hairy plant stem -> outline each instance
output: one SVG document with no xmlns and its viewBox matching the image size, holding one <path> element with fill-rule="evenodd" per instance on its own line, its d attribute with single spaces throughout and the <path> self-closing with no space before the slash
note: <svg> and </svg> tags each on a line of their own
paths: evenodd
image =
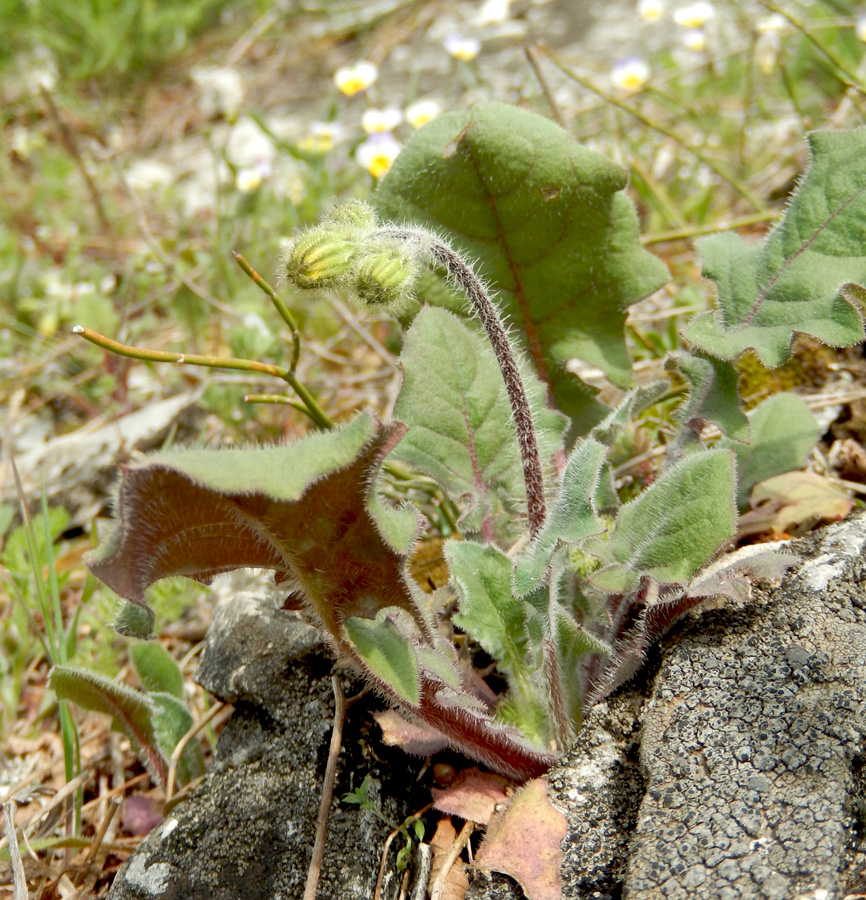
<svg viewBox="0 0 866 900">
<path fill-rule="evenodd" d="M 543 525 L 546 513 L 542 472 L 531 411 L 514 352 L 501 317 L 483 282 L 462 255 L 435 234 L 422 228 L 401 228 L 393 226 L 385 226 L 377 230 L 376 234 L 408 244 L 415 244 L 431 262 L 444 267 L 452 284 L 464 292 L 482 323 L 492 346 L 504 380 L 516 428 L 526 488 L 530 534 L 535 537 Z"/>
</svg>

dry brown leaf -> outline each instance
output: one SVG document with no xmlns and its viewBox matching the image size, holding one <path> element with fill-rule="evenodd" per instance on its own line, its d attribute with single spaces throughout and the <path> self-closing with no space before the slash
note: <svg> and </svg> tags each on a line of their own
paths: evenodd
<svg viewBox="0 0 866 900">
<path fill-rule="evenodd" d="M 476 766 L 458 773 L 453 782 L 447 788 L 433 788 L 434 808 L 450 815 L 456 815 L 466 820 L 487 826 L 497 804 L 507 803 L 514 783 L 503 776 L 480 771 Z"/>
<path fill-rule="evenodd" d="M 423 724 L 410 722 L 394 710 L 389 709 L 373 713 L 373 717 L 382 731 L 383 741 L 387 746 L 398 746 L 406 752 L 417 756 L 429 756 L 447 747 L 447 740 L 439 731 Z"/>
<path fill-rule="evenodd" d="M 428 883 L 428 897 L 439 876 L 449 854 L 457 838 L 457 833 L 450 818 L 443 818 L 438 822 L 436 830 L 431 840 L 432 858 L 430 875 Z M 469 884 L 465 863 L 457 858 L 450 867 L 447 873 L 439 896 L 440 900 L 463 900 L 464 896 Z"/>
<path fill-rule="evenodd" d="M 854 504 L 846 489 L 817 473 L 806 471 L 794 471 L 767 479 L 755 485 L 751 495 L 752 510 L 741 516 L 738 525 L 738 537 L 765 532 L 790 532 L 805 524 L 816 524 L 823 520 L 839 520 L 849 513 Z"/>
<path fill-rule="evenodd" d="M 492 819 L 476 858 L 476 865 L 481 868 L 501 872 L 517 880 L 529 900 L 561 900 L 562 892 L 561 869 L 563 855 L 560 844 L 567 834 L 567 822 L 565 816 L 551 805 L 547 796 L 547 783 L 542 779 L 533 779 L 522 788 L 502 817 Z"/>
</svg>

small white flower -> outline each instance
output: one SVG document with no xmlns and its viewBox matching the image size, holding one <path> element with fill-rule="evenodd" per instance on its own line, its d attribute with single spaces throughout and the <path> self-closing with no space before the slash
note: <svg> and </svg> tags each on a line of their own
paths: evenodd
<svg viewBox="0 0 866 900">
<path fill-rule="evenodd" d="M 768 32 L 777 32 L 785 29 L 787 25 L 787 21 L 784 16 L 778 13 L 773 13 L 772 15 L 764 17 L 758 20 L 755 25 L 756 31 L 760 34 Z"/>
<path fill-rule="evenodd" d="M 639 0 L 637 10 L 639 15 L 646 21 L 653 22 L 658 21 L 663 17 L 664 11 L 664 3 L 660 0 Z"/>
<path fill-rule="evenodd" d="M 510 10 L 511 0 L 487 0 L 483 4 L 474 18 L 474 24 L 478 27 L 484 27 L 494 25 L 501 25 L 509 18 Z"/>
<path fill-rule="evenodd" d="M 132 162 L 126 173 L 126 179 L 129 185 L 137 192 L 147 192 L 157 188 L 165 188 L 175 180 L 175 175 L 169 166 L 155 160 L 147 159 L 140 159 Z"/>
<path fill-rule="evenodd" d="M 271 139 L 251 117 L 243 116 L 233 126 L 225 147 L 226 158 L 235 166 L 239 168 L 249 168 L 266 163 L 271 164 L 276 156 L 276 148 Z"/>
<path fill-rule="evenodd" d="M 208 119 L 221 117 L 232 119 L 237 115 L 243 102 L 244 90 L 240 74 L 236 69 L 229 67 L 197 67 L 192 70 L 191 76 L 199 91 L 198 105 L 202 114 Z"/>
<path fill-rule="evenodd" d="M 24 75 L 26 85 L 32 92 L 37 93 L 43 89 L 48 92 L 54 91 L 58 80 L 58 67 L 55 55 L 49 48 L 42 44 L 38 44 L 29 54 L 20 59 L 20 70 Z"/>
<path fill-rule="evenodd" d="M 862 15 L 856 20 L 855 29 L 855 33 L 858 39 L 866 43 L 866 15 Z"/>
<path fill-rule="evenodd" d="M 433 99 L 416 101 L 405 108 L 405 119 L 413 128 L 417 129 L 438 116 L 441 112 L 441 108 L 439 102 Z"/>
<path fill-rule="evenodd" d="M 334 83 L 341 92 L 348 96 L 353 96 L 359 92 L 367 90 L 378 78 L 378 69 L 374 63 L 367 61 L 362 61 L 354 65 L 339 68 L 334 75 Z"/>
<path fill-rule="evenodd" d="M 771 75 L 775 69 L 779 51 L 781 46 L 781 40 L 778 31 L 765 31 L 759 35 L 755 45 L 755 59 L 763 75 Z"/>
<path fill-rule="evenodd" d="M 687 30 L 683 34 L 683 42 L 686 48 L 694 52 L 702 52 L 706 50 L 707 45 L 706 34 L 702 28 L 695 28 Z"/>
<path fill-rule="evenodd" d="M 650 73 L 649 67 L 644 61 L 634 58 L 614 65 L 611 75 L 611 80 L 616 87 L 632 92 L 641 90 L 649 79 Z"/>
<path fill-rule="evenodd" d="M 367 108 L 362 115 L 361 122 L 364 131 L 369 135 L 393 131 L 403 120 L 403 114 L 401 110 L 393 107 L 385 109 Z"/>
<path fill-rule="evenodd" d="M 21 159 L 25 159 L 29 158 L 38 143 L 34 138 L 34 133 L 30 130 L 20 125 L 15 125 L 12 130 L 12 135 L 10 143 L 10 147 L 15 154 Z"/>
<path fill-rule="evenodd" d="M 473 38 L 464 37 L 455 34 L 446 39 L 444 43 L 445 49 L 453 58 L 464 61 L 470 61 L 476 58 L 480 51 L 481 47 L 480 40 Z"/>
<path fill-rule="evenodd" d="M 235 177 L 235 185 L 238 191 L 245 194 L 253 193 L 259 189 L 263 183 L 266 176 L 271 172 L 264 166 L 259 165 L 252 167 L 239 169 Z"/>
<path fill-rule="evenodd" d="M 677 24 L 690 29 L 700 29 L 715 17 L 715 11 L 711 3 L 706 0 L 698 0 L 689 6 L 682 7 L 674 11 L 673 18 Z"/>
<path fill-rule="evenodd" d="M 358 146 L 355 155 L 357 162 L 375 177 L 380 178 L 388 172 L 397 156 L 402 148 L 401 144 L 389 133 L 374 134 Z"/>
<path fill-rule="evenodd" d="M 311 153 L 324 154 L 330 151 L 342 135 L 342 128 L 338 123 L 317 121 L 311 124 L 308 135 L 301 139 L 300 144 L 301 149 Z"/>
</svg>

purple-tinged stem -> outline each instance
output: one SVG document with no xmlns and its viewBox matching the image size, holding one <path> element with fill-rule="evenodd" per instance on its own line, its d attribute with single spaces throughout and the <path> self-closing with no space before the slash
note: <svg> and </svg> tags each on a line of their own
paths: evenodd
<svg viewBox="0 0 866 900">
<path fill-rule="evenodd" d="M 503 376 L 516 428 L 526 488 L 530 534 L 535 538 L 544 523 L 546 511 L 542 472 L 535 431 L 530 407 L 514 353 L 501 317 L 483 282 L 464 258 L 444 241 L 425 229 L 386 226 L 378 230 L 379 235 L 407 243 L 417 243 L 428 258 L 446 269 L 451 283 L 463 291 L 482 322 Z"/>
</svg>

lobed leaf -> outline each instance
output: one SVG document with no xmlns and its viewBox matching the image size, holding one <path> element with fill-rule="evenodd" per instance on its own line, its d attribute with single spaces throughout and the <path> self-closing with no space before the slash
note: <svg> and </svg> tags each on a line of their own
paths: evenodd
<svg viewBox="0 0 866 900">
<path fill-rule="evenodd" d="M 366 413 L 340 429 L 314 434 L 294 444 L 269 448 L 180 451 L 156 456 L 125 468 L 117 500 L 118 521 L 114 532 L 89 562 L 93 573 L 124 597 L 143 606 L 145 588 L 163 577 L 181 574 L 207 583 L 218 574 L 242 567 L 272 568 L 279 579 L 291 579 L 304 594 L 308 612 L 339 647 L 341 636 L 340 624 L 350 615 L 373 618 L 381 607 L 397 606 L 424 620 L 403 581 L 403 559 L 387 542 L 367 506 L 368 488 L 382 458 L 405 430 L 399 423 L 381 427 Z"/>
<path fill-rule="evenodd" d="M 561 900 L 563 889 L 561 871 L 564 859 L 561 844 L 568 832 L 568 824 L 564 814 L 554 807 L 548 797 L 548 787 L 545 781 L 536 778 L 519 790 L 502 818 L 493 818 L 475 860 L 477 867 L 502 872 L 517 880 L 529 900 Z"/>
<path fill-rule="evenodd" d="M 442 309 L 424 308 L 406 335 L 402 356 L 403 383 L 395 408 L 395 416 L 409 425 L 409 431 L 393 454 L 432 476 L 455 502 L 468 499 L 469 508 L 461 520 L 462 528 L 505 543 L 512 541 L 518 529 L 518 508 L 525 503 L 525 484 L 510 406 L 499 367 L 487 341 L 465 326 L 454 314 Z M 565 423 L 562 416 L 546 407 L 545 388 L 525 365 L 522 374 L 533 413 L 541 458 L 551 458 L 558 448 Z"/>
<path fill-rule="evenodd" d="M 866 282 L 866 170 L 862 162 L 866 153 L 866 129 L 843 132 L 815 132 L 807 136 L 812 160 L 781 221 L 761 244 L 747 243 L 735 234 L 717 234 L 698 241 L 704 275 L 718 283 L 718 307 L 715 313 L 701 314 L 685 327 L 683 336 L 706 353 L 731 361 L 751 347 L 767 367 L 779 366 L 789 358 L 791 343 L 796 333 L 810 334 L 832 347 L 847 346 L 864 340 L 863 319 L 855 297 Z"/>
<path fill-rule="evenodd" d="M 637 589 L 642 576 L 647 575 L 662 583 L 683 582 L 692 577 L 735 532 L 736 514 L 734 502 L 735 478 L 734 454 L 728 450 L 712 450 L 693 454 L 682 459 L 639 496 L 622 507 L 608 536 L 588 540 L 583 549 L 603 560 L 604 567 L 590 576 L 590 582 L 603 590 L 621 593 Z"/>
<path fill-rule="evenodd" d="M 481 103 L 469 110 L 440 116 L 418 131 L 405 147 L 377 191 L 376 204 L 382 218 L 446 230 L 457 248 L 477 262 L 477 269 L 497 293 L 502 311 L 520 330 L 524 346 L 542 379 L 550 386 L 558 407 L 572 419 L 573 428 L 583 434 L 604 415 L 604 409 L 593 397 L 593 391 L 565 368 L 570 358 L 579 358 L 602 369 L 615 384 L 626 386 L 631 376 L 631 362 L 623 336 L 627 307 L 652 293 L 669 279 L 665 265 L 640 246 L 636 213 L 625 192 L 627 173 L 600 155 L 580 146 L 564 129 L 537 115 L 502 103 Z"/>
<path fill-rule="evenodd" d="M 452 746 L 504 773 L 523 779 L 546 771 L 556 758 L 528 744 L 516 730 L 497 725 L 471 683 L 446 654 L 404 575 L 405 557 L 397 550 L 407 543 L 407 512 L 370 499 L 381 460 L 406 430 L 402 422 L 383 427 L 363 414 L 341 429 L 309 436 L 296 444 L 259 450 L 194 451 L 165 454 L 125 468 L 118 496 L 118 522 L 114 533 L 90 562 L 95 574 L 128 599 L 142 605 L 145 588 L 161 578 L 178 573 L 204 581 L 236 567 L 254 566 L 274 569 L 277 579 L 290 579 L 303 596 L 307 609 L 342 656 L 353 661 L 403 712 L 440 731 Z"/>
</svg>

